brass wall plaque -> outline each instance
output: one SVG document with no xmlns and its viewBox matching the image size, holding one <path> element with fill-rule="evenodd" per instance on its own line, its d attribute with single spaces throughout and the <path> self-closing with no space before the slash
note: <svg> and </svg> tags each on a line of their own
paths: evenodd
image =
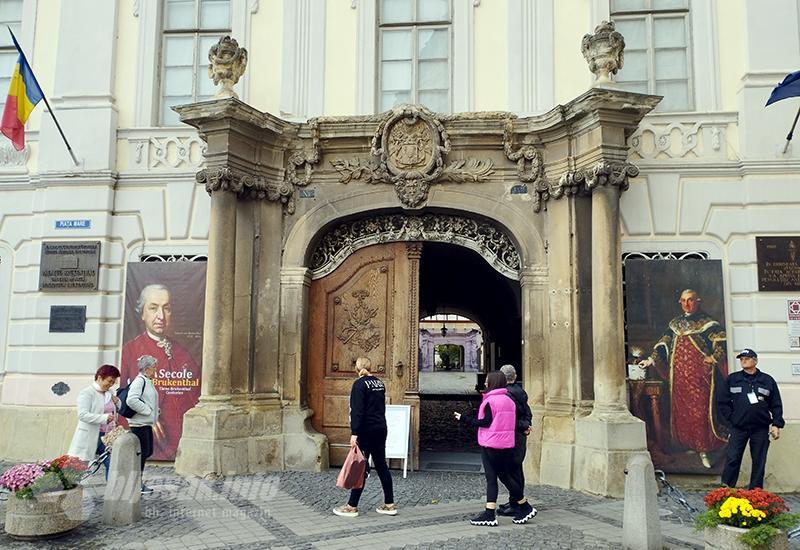
<svg viewBox="0 0 800 550">
<path fill-rule="evenodd" d="M 782 236 L 778 237 L 756 237 L 759 291 L 800 291 L 800 236 Z"/>
<path fill-rule="evenodd" d="M 39 287 L 40 291 L 92 291 L 98 288 L 100 241 L 44 241 L 42 245 Z"/>
</svg>

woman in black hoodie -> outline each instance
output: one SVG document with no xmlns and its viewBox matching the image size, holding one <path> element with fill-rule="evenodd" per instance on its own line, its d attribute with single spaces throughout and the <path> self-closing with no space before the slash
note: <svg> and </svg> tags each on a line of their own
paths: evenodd
<svg viewBox="0 0 800 550">
<path fill-rule="evenodd" d="M 369 471 L 369 460 L 371 456 L 382 486 L 385 503 L 376 509 L 378 513 L 388 515 L 397 515 L 397 508 L 394 502 L 392 478 L 386 462 L 385 453 L 387 433 L 387 427 L 385 415 L 385 387 L 383 381 L 370 373 L 371 361 L 366 357 L 359 357 L 356 361 L 356 371 L 359 378 L 353 383 L 350 398 L 351 447 L 358 445 L 367 463 L 366 477 Z M 358 503 L 364 488 L 352 490 L 347 504 L 334 508 L 332 513 L 344 517 L 358 517 Z"/>
</svg>

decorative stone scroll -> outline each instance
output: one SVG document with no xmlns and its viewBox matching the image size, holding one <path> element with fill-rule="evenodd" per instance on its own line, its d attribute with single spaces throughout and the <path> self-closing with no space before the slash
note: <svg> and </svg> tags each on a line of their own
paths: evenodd
<svg viewBox="0 0 800 550">
<path fill-rule="evenodd" d="M 319 162 L 320 155 L 319 146 L 319 131 L 316 122 L 312 120 L 311 127 L 312 151 L 298 150 L 291 154 L 287 162 L 287 167 L 282 181 L 268 181 L 266 177 L 252 175 L 226 166 L 201 170 L 196 176 L 197 183 L 204 183 L 208 193 L 223 191 L 233 192 L 242 199 L 267 200 L 273 202 L 281 202 L 285 213 L 294 215 L 296 207 L 296 189 L 309 185 L 313 172 L 313 166 Z"/>
<path fill-rule="evenodd" d="M 493 172 L 493 161 L 471 159 L 457 160 L 445 165 L 444 158 L 452 149 L 447 131 L 435 115 L 424 107 L 413 105 L 401 105 L 391 110 L 378 126 L 371 141 L 372 159 L 362 163 L 360 159 L 349 160 L 339 159 L 330 162 L 340 175 L 340 182 L 346 184 L 353 180 L 362 180 L 369 184 L 388 183 L 393 184 L 402 205 L 407 208 L 419 208 L 426 202 L 431 183 L 447 181 L 457 183 L 485 181 Z"/>
<path fill-rule="evenodd" d="M 463 246 L 477 252 L 496 270 L 505 276 L 515 280 L 519 278 L 521 260 L 515 245 L 504 231 L 490 222 L 448 214 L 387 214 L 343 223 L 332 228 L 316 246 L 310 264 L 313 280 L 322 277 L 333 271 L 355 250 L 377 243 L 404 241 L 431 241 L 451 243 Z"/>
<path fill-rule="evenodd" d="M 601 161 L 585 173 L 586 188 L 590 191 L 596 187 L 608 185 L 619 187 L 622 192 L 629 187 L 628 177 L 636 177 L 639 173 L 639 169 L 635 165 L 625 162 L 614 163 L 606 161 Z"/>
</svg>

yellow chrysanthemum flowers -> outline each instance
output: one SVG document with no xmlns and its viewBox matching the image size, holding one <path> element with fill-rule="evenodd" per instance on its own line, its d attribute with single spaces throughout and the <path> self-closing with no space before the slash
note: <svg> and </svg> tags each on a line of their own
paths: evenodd
<svg viewBox="0 0 800 550">
<path fill-rule="evenodd" d="M 747 499 L 733 497 L 729 497 L 722 505 L 719 511 L 720 518 L 731 518 L 738 513 L 743 518 L 752 518 L 760 521 L 766 517 L 766 513 L 753 507 Z M 742 521 L 741 525 L 746 526 L 748 522 Z"/>
</svg>

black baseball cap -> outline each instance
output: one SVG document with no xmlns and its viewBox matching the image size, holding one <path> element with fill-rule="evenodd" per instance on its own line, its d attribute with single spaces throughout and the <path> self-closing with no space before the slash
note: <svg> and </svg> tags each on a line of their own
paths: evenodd
<svg viewBox="0 0 800 550">
<path fill-rule="evenodd" d="M 744 348 L 736 357 L 737 359 L 740 358 L 745 357 L 756 358 L 758 357 L 757 353 L 753 350 L 748 348 Z"/>
</svg>

